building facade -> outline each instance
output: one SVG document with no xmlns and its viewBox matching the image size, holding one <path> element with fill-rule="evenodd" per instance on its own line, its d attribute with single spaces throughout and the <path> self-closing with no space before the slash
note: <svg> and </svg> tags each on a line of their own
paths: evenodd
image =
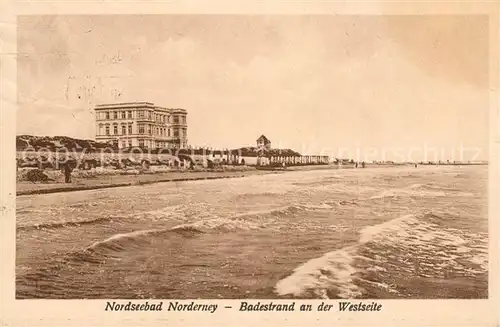
<svg viewBox="0 0 500 327">
<path fill-rule="evenodd" d="M 257 147 L 260 151 L 260 149 L 270 150 L 271 148 L 271 142 L 265 135 L 261 135 L 256 141 L 257 145 Z"/>
<path fill-rule="evenodd" d="M 187 148 L 187 111 L 184 109 L 175 109 L 160 107 L 148 102 L 135 102 L 133 103 L 122 103 L 98 105 L 95 107 L 96 129 L 96 141 L 103 142 L 110 142 L 121 148 L 133 147 L 152 148 Z"/>
</svg>

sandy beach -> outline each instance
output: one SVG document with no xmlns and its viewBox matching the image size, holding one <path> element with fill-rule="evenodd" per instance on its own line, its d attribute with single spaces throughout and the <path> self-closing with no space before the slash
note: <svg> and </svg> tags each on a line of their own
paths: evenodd
<svg viewBox="0 0 500 327">
<path fill-rule="evenodd" d="M 99 175 L 92 177 L 72 177 L 72 183 L 64 183 L 60 181 L 56 181 L 47 183 L 34 183 L 27 181 L 17 181 L 17 195 L 43 194 L 87 190 L 149 184 L 164 182 L 178 182 L 192 180 L 203 180 L 227 178 L 237 178 L 254 175 L 276 173 L 272 171 L 248 170 L 242 171 L 196 171 L 192 172 L 186 171 L 159 172 L 155 173 L 122 175 Z"/>
<path fill-rule="evenodd" d="M 18 172 L 17 190 L 16 195 L 29 195 L 88 190 L 150 184 L 154 183 L 175 182 L 231 178 L 238 178 L 255 175 L 272 174 L 277 174 L 289 172 L 316 170 L 323 170 L 340 169 L 335 165 L 318 165 L 316 166 L 301 166 L 289 167 L 285 170 L 259 170 L 252 167 L 234 167 L 227 169 L 211 170 L 207 169 L 201 170 L 186 170 L 156 171 L 152 170 L 147 172 L 131 171 L 126 172 L 124 171 L 108 170 L 74 171 L 71 183 L 64 183 L 64 177 L 59 171 L 51 170 L 44 172 L 55 180 L 44 183 L 34 183 L 22 179 L 23 172 Z M 345 166 L 341 169 L 347 169 L 352 168 L 352 166 Z"/>
<path fill-rule="evenodd" d="M 283 170 L 259 170 L 254 167 L 235 167 L 225 170 L 183 170 L 161 171 L 153 171 L 129 173 L 125 174 L 119 171 L 110 170 L 99 173 L 82 171 L 77 171 L 73 175 L 71 183 L 64 183 L 64 178 L 60 172 L 52 170 L 47 174 L 56 180 L 44 183 L 34 183 L 27 181 L 18 179 L 16 187 L 16 195 L 30 195 L 89 190 L 151 184 L 156 183 L 178 182 L 189 181 L 234 178 L 239 178 L 256 175 L 277 174 L 306 171 L 323 170 L 354 169 L 354 165 L 345 165 L 341 167 L 337 165 L 310 165 L 308 166 L 296 166 L 288 167 Z M 367 164 L 366 169 L 379 168 L 390 168 L 399 167 L 410 171 L 414 169 L 413 165 L 396 164 Z"/>
</svg>

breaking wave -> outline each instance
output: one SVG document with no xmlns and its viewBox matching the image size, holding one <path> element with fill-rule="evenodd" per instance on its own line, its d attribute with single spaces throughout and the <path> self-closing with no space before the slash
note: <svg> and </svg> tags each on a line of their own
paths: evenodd
<svg viewBox="0 0 500 327">
<path fill-rule="evenodd" d="M 281 296 L 291 295 L 296 297 L 313 298 L 366 298 L 384 292 L 386 296 L 395 298 L 412 295 L 401 290 L 402 285 L 395 285 L 394 280 L 407 280 L 409 276 L 429 280 L 435 278 L 448 279 L 470 277 L 476 277 L 486 273 L 488 268 L 487 235 L 483 233 L 468 233 L 454 228 L 444 228 L 435 221 L 444 218 L 431 213 L 423 213 L 419 215 L 407 215 L 376 225 L 363 228 L 359 234 L 359 239 L 356 243 L 328 253 L 318 258 L 313 259 L 296 268 L 291 275 L 279 281 L 275 287 L 275 292 Z"/>
<path fill-rule="evenodd" d="M 195 237 L 203 234 L 210 233 L 257 230 L 256 229 L 273 231 L 283 228 L 283 220 L 295 215 L 305 213 L 309 211 L 324 210 L 330 211 L 334 208 L 331 204 L 323 203 L 317 205 L 307 204 L 300 204 L 280 207 L 268 210 L 254 211 L 226 216 L 222 214 L 218 216 L 212 213 L 205 214 L 203 218 L 197 217 L 196 221 L 182 223 L 168 228 L 150 229 L 116 234 L 104 240 L 95 242 L 91 246 L 87 247 L 84 251 L 93 253 L 108 254 L 141 247 L 151 243 L 154 237 L 167 237 L 175 235 L 185 237 Z M 163 218 L 167 215 L 171 215 L 175 210 L 170 210 L 168 214 L 163 211 L 153 211 L 147 212 L 148 215 L 159 216 Z M 288 226 L 294 225 L 293 222 L 289 222 Z M 339 228 L 342 226 L 334 226 Z"/>
<path fill-rule="evenodd" d="M 413 184 L 403 188 L 391 189 L 384 191 L 379 194 L 370 197 L 371 200 L 378 199 L 391 198 L 414 197 L 442 197 L 450 195 L 462 197 L 473 197 L 475 194 L 468 192 L 464 192 L 458 189 L 454 188 L 447 187 L 439 185 L 427 183 L 428 184 Z"/>
<path fill-rule="evenodd" d="M 163 238 L 177 236 L 189 238 L 199 236 L 206 233 L 213 232 L 272 228 L 271 225 L 278 219 L 295 213 L 302 210 L 295 206 L 286 206 L 284 207 L 262 211 L 258 211 L 227 217 L 216 217 L 212 214 L 207 214 L 205 218 L 197 221 L 180 224 L 170 228 L 165 228 L 142 230 L 125 233 L 119 233 L 111 236 L 104 240 L 95 242 L 83 250 L 84 253 L 94 255 L 103 255 L 112 257 L 119 252 L 142 248 L 153 242 L 155 237 L 159 237 Z M 154 211 L 163 217 L 166 213 L 162 211 Z M 154 213 L 150 210 L 149 214 Z"/>
<path fill-rule="evenodd" d="M 305 207 L 293 205 L 290 205 L 268 210 L 252 211 L 240 214 L 235 214 L 228 216 L 213 216 L 207 219 L 198 220 L 193 222 L 189 222 L 174 227 L 173 229 L 184 228 L 194 228 L 205 232 L 216 231 L 229 231 L 244 230 L 267 229 L 277 228 L 276 223 L 284 218 L 298 213 L 305 210 Z"/>
<path fill-rule="evenodd" d="M 126 250 L 130 250 L 131 247 L 141 247 L 145 245 L 150 244 L 152 240 L 151 236 L 160 236 L 164 237 L 168 236 L 177 235 L 184 237 L 194 237 L 203 233 L 202 231 L 192 227 L 176 227 L 178 228 L 144 230 L 136 231 L 128 233 L 116 234 L 102 241 L 97 241 L 83 251 L 95 254 L 99 254 L 108 255 Z"/>
<path fill-rule="evenodd" d="M 76 221 L 56 222 L 43 223 L 30 225 L 22 225 L 17 227 L 17 231 L 27 231 L 43 229 L 54 229 L 70 227 L 97 224 L 110 222 L 117 217 L 101 217 L 96 219 Z"/>
</svg>

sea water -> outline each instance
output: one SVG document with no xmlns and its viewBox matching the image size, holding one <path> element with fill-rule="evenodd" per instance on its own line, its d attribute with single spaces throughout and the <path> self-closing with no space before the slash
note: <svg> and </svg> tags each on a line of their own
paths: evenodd
<svg viewBox="0 0 500 327">
<path fill-rule="evenodd" d="M 108 189 L 17 197 L 16 298 L 126 298 L 131 299 L 150 298 L 260 298 L 367 298 L 378 299 L 419 298 L 487 298 L 488 266 L 487 166 L 403 167 L 304 171 L 230 179 L 156 184 Z"/>
</svg>

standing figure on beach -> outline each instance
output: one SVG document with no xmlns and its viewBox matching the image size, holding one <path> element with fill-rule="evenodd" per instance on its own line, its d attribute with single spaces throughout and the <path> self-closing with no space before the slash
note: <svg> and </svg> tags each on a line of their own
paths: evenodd
<svg viewBox="0 0 500 327">
<path fill-rule="evenodd" d="M 66 162 L 64 165 L 64 171 L 65 179 L 65 183 L 71 183 L 71 177 L 72 167 L 71 167 L 69 162 Z"/>
<path fill-rule="evenodd" d="M 365 162 L 363 160 L 362 164 L 362 168 L 365 168 Z"/>
</svg>

